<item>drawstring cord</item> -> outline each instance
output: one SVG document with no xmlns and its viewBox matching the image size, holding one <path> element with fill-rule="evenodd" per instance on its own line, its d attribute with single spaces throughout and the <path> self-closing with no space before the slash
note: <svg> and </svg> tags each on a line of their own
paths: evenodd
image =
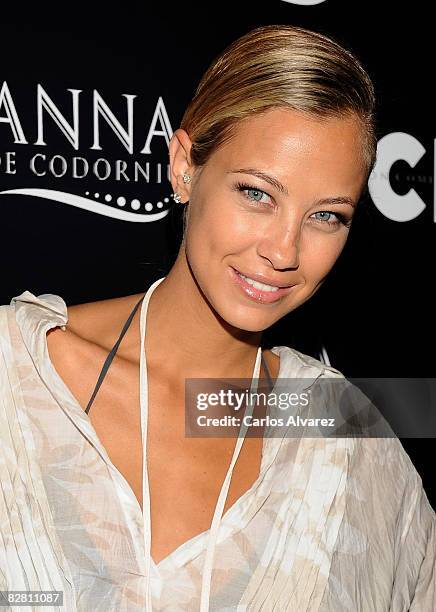
<svg viewBox="0 0 436 612">
<path fill-rule="evenodd" d="M 140 318 L 140 406 L 143 456 L 142 469 L 143 512 L 144 548 L 146 555 L 146 612 L 153 612 L 150 584 L 151 562 L 151 523 L 150 494 L 148 481 L 147 458 L 148 401 L 148 382 L 146 361 L 145 354 L 145 335 L 146 319 L 149 300 L 154 289 L 166 278 L 164 276 L 153 283 L 147 291 L 142 304 Z"/>
<path fill-rule="evenodd" d="M 150 495 L 148 479 L 147 460 L 148 398 L 148 382 L 145 352 L 145 333 L 148 305 L 152 292 L 166 277 L 162 277 L 153 283 L 145 294 L 141 309 L 140 320 L 140 402 L 143 460 L 143 476 L 142 480 L 143 504 L 144 548 L 146 555 L 146 612 L 153 612 L 150 584 L 151 566 L 151 520 Z M 248 427 L 243 421 L 240 434 L 236 443 L 232 459 L 221 489 L 215 509 L 211 525 L 203 570 L 200 607 L 200 612 L 209 612 L 210 593 L 214 554 L 224 507 L 226 501 L 234 466 L 238 458 Z M 262 351 L 259 346 L 256 358 L 250 392 L 253 393 L 253 381 L 259 378 Z M 253 405 L 251 400 L 245 414 L 250 416 L 253 411 Z"/>
<path fill-rule="evenodd" d="M 211 581 L 213 566 L 213 560 L 224 506 L 226 501 L 234 466 L 238 458 L 248 427 L 244 422 L 241 428 L 242 436 L 238 438 L 227 474 L 223 483 L 215 509 L 210 531 L 203 570 L 201 596 L 200 608 L 200 612 L 209 612 L 209 606 Z M 253 376 L 253 380 L 259 377 L 261 358 L 261 346 L 258 349 Z M 253 405 L 251 400 L 244 416 L 251 416 L 253 409 Z M 249 392 L 253 394 L 253 381 Z"/>
</svg>

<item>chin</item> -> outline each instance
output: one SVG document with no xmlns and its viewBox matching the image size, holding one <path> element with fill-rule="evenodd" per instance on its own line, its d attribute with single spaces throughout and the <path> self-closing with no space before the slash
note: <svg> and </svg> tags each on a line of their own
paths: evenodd
<svg viewBox="0 0 436 612">
<path fill-rule="evenodd" d="M 237 329 L 249 332 L 261 332 L 268 328 L 275 322 L 276 318 L 272 319 L 265 313 L 255 312 L 252 309 L 239 306 L 237 309 L 230 307 L 227 304 L 222 308 L 215 309 L 220 318 L 229 325 Z"/>
</svg>

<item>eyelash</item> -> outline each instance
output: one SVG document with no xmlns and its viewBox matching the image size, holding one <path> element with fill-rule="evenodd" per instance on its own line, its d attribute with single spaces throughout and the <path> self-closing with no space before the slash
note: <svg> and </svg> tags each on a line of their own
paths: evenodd
<svg viewBox="0 0 436 612">
<path fill-rule="evenodd" d="M 348 227 L 351 225 L 351 220 L 347 220 L 347 218 L 342 214 L 331 211 L 317 211 L 320 212 L 327 213 L 335 215 L 338 220 L 333 222 L 329 221 L 323 221 L 315 220 L 316 223 L 325 223 L 329 225 L 334 226 L 341 224 Z M 243 183 L 238 182 L 235 186 L 235 189 L 240 192 L 252 190 L 266 195 L 269 197 L 271 197 L 268 193 L 253 186 Z M 244 197 L 256 206 L 260 206 L 265 203 L 256 201 L 244 194 Z"/>
</svg>

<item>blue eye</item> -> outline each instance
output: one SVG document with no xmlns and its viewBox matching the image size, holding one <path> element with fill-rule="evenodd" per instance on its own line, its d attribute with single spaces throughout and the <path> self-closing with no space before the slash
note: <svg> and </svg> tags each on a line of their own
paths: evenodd
<svg viewBox="0 0 436 612">
<path fill-rule="evenodd" d="M 338 225 L 342 223 L 342 224 L 346 225 L 346 220 L 344 216 L 340 214 L 332 212 L 333 211 L 320 211 L 316 213 L 313 214 L 316 215 L 327 215 L 325 214 L 332 216 L 333 214 L 336 218 L 336 220 L 335 221 L 331 221 L 320 219 L 322 220 L 315 220 L 318 222 L 322 223 L 326 223 L 329 225 Z"/>
<path fill-rule="evenodd" d="M 256 205 L 258 204 L 262 205 L 268 203 L 261 200 L 260 198 L 264 195 L 271 197 L 267 193 L 251 185 L 240 183 L 236 183 L 236 189 L 241 192 L 247 191 L 252 193 L 252 195 L 244 194 L 244 197 Z"/>
<path fill-rule="evenodd" d="M 270 198 L 269 194 L 252 185 L 238 182 L 235 186 L 235 189 L 240 192 L 248 192 L 243 194 L 246 199 L 257 207 L 260 207 L 266 204 L 269 206 L 269 202 L 261 199 L 264 194 L 269 198 Z M 337 226 L 341 224 L 349 228 L 351 224 L 351 219 L 347 219 L 347 217 L 339 213 L 332 211 L 319 211 L 313 214 L 316 215 L 329 215 L 330 219 L 332 216 L 336 219 L 332 221 L 324 218 L 314 220 L 315 223 L 322 224 L 329 226 Z"/>
</svg>

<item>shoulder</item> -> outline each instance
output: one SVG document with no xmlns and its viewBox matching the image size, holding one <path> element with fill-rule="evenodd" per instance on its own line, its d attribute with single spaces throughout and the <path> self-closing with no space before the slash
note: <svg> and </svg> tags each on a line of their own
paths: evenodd
<svg viewBox="0 0 436 612">
<path fill-rule="evenodd" d="M 389 490 L 400 504 L 407 501 L 414 505 L 423 494 L 422 480 L 406 450 L 377 406 L 352 380 L 348 380 L 340 370 L 313 357 L 288 346 L 279 346 L 271 349 L 283 359 L 284 372 L 296 372 L 296 376 L 331 379 L 332 383 L 328 381 L 319 385 L 319 393 L 314 397 L 322 399 L 320 411 L 327 409 L 332 411 L 336 416 L 340 416 L 345 424 L 349 422 L 360 427 L 366 434 L 358 438 L 351 430 L 344 429 L 341 436 L 348 432 L 348 438 L 352 440 L 353 458 L 352 467 L 360 472 L 360 476 L 373 484 L 378 483 L 385 495 Z M 346 391 L 347 406 L 333 406 L 342 401 L 344 391 Z"/>
<path fill-rule="evenodd" d="M 24 344 L 30 351 L 35 345 L 38 331 L 46 325 L 64 325 L 67 319 L 65 302 L 60 296 L 53 294 L 44 294 L 38 296 L 27 290 L 12 298 L 9 304 L 1 304 L 0 309 L 0 339 L 4 351 L 8 345 L 13 346 L 17 349 Z"/>
<path fill-rule="evenodd" d="M 35 295 L 28 290 L 13 298 L 9 306 L 4 306 L 3 311 L 8 311 L 12 334 L 11 341 L 0 340 L 0 346 L 8 363 L 19 361 L 29 365 L 29 356 L 39 374 L 46 368 L 53 383 L 52 367 L 64 384 L 82 407 L 86 405 L 107 355 L 117 340 L 125 322 L 142 294 L 104 300 L 69 306 L 61 296 L 54 294 Z M 130 325 L 117 352 L 113 367 L 119 367 L 120 381 L 125 381 L 127 372 L 138 363 L 137 346 L 138 329 L 134 325 Z"/>
<path fill-rule="evenodd" d="M 61 356 L 64 350 L 82 352 L 93 346 L 109 351 L 117 339 L 124 323 L 142 294 L 137 294 L 67 306 L 66 301 L 60 295 L 48 293 L 37 295 L 28 290 L 12 298 L 10 304 L 1 306 L 0 310 L 15 320 L 26 344 L 30 344 L 35 341 L 38 333 L 46 333 L 48 347 L 51 353 L 55 353 Z M 128 338 L 126 333 L 126 343 L 123 339 L 124 349 L 128 343 Z"/>
<path fill-rule="evenodd" d="M 345 379 L 344 374 L 332 366 L 325 363 L 314 357 L 299 351 L 294 348 L 283 345 L 272 347 L 271 351 L 280 357 L 281 361 L 281 376 L 306 377 L 317 377 L 321 376 L 325 377 Z"/>
<path fill-rule="evenodd" d="M 133 309 L 143 295 L 143 293 L 136 294 L 73 305 L 68 307 L 68 316 L 67 331 L 76 336 L 109 351 L 115 343 L 125 323 Z M 129 336 L 128 331 L 119 350 L 127 350 L 129 345 Z M 135 312 L 135 319 L 140 313 Z"/>
<path fill-rule="evenodd" d="M 27 290 L 12 298 L 9 304 L 1 304 L 0 311 L 4 317 L 13 315 L 17 321 L 23 321 L 33 319 L 46 319 L 51 318 L 58 321 L 62 324 L 66 322 L 67 312 L 67 308 L 65 302 L 59 295 L 51 294 L 43 294 L 38 296 Z"/>
</svg>

